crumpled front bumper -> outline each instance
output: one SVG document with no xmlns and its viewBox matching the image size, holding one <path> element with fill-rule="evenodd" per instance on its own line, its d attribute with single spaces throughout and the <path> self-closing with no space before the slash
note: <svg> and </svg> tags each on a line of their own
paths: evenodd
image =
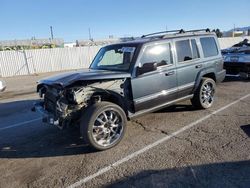
<svg viewBox="0 0 250 188">
<path fill-rule="evenodd" d="M 40 102 L 35 103 L 32 109 L 30 109 L 34 112 L 37 112 L 41 114 L 43 118 L 42 119 L 43 122 L 47 124 L 54 125 L 59 127 L 59 119 L 54 117 L 54 115 L 48 112 L 44 109 L 44 102 L 40 101 Z"/>
</svg>

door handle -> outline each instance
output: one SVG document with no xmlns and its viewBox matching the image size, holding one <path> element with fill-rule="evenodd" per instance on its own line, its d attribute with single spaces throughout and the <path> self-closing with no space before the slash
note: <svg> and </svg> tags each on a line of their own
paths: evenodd
<svg viewBox="0 0 250 188">
<path fill-rule="evenodd" d="M 202 67 L 201 63 L 200 65 L 196 65 L 195 68 L 197 68 L 197 69 Z"/>
<path fill-rule="evenodd" d="M 172 71 L 165 73 L 165 76 L 169 76 L 174 75 L 175 71 Z"/>
</svg>

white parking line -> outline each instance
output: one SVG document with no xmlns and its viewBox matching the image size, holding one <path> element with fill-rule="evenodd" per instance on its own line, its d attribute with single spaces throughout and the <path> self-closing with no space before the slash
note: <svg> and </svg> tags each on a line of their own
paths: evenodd
<svg viewBox="0 0 250 188">
<path fill-rule="evenodd" d="M 191 128 L 209 118 L 213 115 L 217 114 L 218 113 L 243 100 L 250 96 L 250 94 L 247 95 L 221 108 L 206 116 L 199 119 L 198 120 L 187 125 L 175 132 L 162 138 L 159 140 L 129 155 L 119 160 L 112 164 L 108 165 L 108 166 L 101 169 L 95 173 L 84 178 L 69 186 L 68 188 L 73 188 L 78 187 L 85 183 L 86 183 L 99 176 L 122 164 L 126 162 L 151 149 L 168 140 L 185 131 Z"/>
<path fill-rule="evenodd" d="M 39 120 L 42 120 L 42 118 L 38 118 L 36 119 L 35 119 L 23 122 L 11 125 L 6 127 L 0 128 L 0 131 L 6 130 L 12 128 L 21 126 L 25 126 L 29 124 L 30 123 L 35 122 Z"/>
</svg>

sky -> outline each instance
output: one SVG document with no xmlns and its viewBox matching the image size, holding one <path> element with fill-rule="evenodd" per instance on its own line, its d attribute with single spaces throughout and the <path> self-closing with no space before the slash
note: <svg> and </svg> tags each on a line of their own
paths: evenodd
<svg viewBox="0 0 250 188">
<path fill-rule="evenodd" d="M 0 40 L 25 39 L 30 39 L 31 37 L 42 38 L 50 38 L 50 26 L 53 26 L 54 37 L 63 39 L 68 42 L 78 39 L 88 39 L 89 35 L 88 30 L 90 27 L 92 38 L 97 39 L 108 38 L 109 34 L 118 37 L 139 36 L 147 33 L 166 30 L 180 29 L 183 28 L 186 30 L 190 29 L 211 28 L 218 28 L 224 31 L 231 29 L 235 26 L 237 27 L 250 26 L 250 0 L 171 0 L 80 0 L 0 0 Z"/>
</svg>

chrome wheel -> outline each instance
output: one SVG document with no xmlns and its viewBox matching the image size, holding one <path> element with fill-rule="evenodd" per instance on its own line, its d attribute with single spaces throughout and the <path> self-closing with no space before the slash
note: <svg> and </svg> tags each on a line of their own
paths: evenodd
<svg viewBox="0 0 250 188">
<path fill-rule="evenodd" d="M 209 108 L 213 105 L 215 92 L 216 90 L 216 84 L 214 80 L 213 79 L 204 77 L 201 81 L 198 88 L 195 90 L 193 98 L 191 100 L 192 105 L 198 109 L 205 109 Z"/>
<path fill-rule="evenodd" d="M 95 141 L 98 145 L 106 147 L 115 143 L 119 140 L 122 134 L 123 130 L 123 124 L 121 116 L 119 113 L 119 112 L 112 108 L 108 109 L 107 109 L 99 114 L 94 122 L 93 128 L 92 131 L 92 135 Z"/>
<path fill-rule="evenodd" d="M 214 96 L 215 90 L 213 83 L 208 82 L 206 83 L 205 83 L 201 89 L 201 96 L 200 94 L 202 104 L 206 106 L 206 107 L 210 107 L 212 104 L 214 100 Z"/>
</svg>

